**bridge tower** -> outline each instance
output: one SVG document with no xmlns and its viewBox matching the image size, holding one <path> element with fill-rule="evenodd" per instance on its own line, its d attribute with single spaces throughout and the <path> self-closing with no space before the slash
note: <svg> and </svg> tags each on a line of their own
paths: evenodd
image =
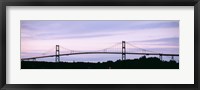
<svg viewBox="0 0 200 90">
<path fill-rule="evenodd" d="M 55 62 L 60 62 L 60 54 L 59 45 L 56 45 L 56 51 Z"/>
<path fill-rule="evenodd" d="M 126 45 L 125 41 L 122 41 L 122 60 L 126 60 Z"/>
</svg>

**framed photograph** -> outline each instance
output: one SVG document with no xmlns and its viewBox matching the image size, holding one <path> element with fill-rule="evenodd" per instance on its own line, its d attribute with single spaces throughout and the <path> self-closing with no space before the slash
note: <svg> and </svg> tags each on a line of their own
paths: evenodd
<svg viewBox="0 0 200 90">
<path fill-rule="evenodd" d="M 137 90 L 141 89 L 148 90 L 152 90 L 156 89 L 163 90 L 199 90 L 199 58 L 198 56 L 199 12 L 200 5 L 199 0 L 149 0 L 116 0 L 112 1 L 100 0 L 47 0 L 43 1 L 39 0 L 9 0 L 0 2 L 1 14 L 0 18 L 1 22 L 1 46 L 0 75 L 0 88 L 3 90 L 28 90 L 36 89 L 40 90 L 49 89 L 55 90 L 76 89 L 84 90 L 93 89 L 122 89 L 126 90 L 130 89 Z"/>
</svg>

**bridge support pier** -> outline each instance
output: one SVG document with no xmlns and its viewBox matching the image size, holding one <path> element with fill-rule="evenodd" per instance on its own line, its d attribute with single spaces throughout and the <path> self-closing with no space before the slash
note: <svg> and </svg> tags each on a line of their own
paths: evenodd
<svg viewBox="0 0 200 90">
<path fill-rule="evenodd" d="M 36 61 L 36 58 L 33 58 L 33 61 Z"/>
<path fill-rule="evenodd" d="M 56 51 L 55 62 L 60 62 L 60 54 L 59 45 L 56 45 Z"/>
<path fill-rule="evenodd" d="M 160 53 L 159 58 L 162 62 L 162 54 L 161 55 Z"/>
<path fill-rule="evenodd" d="M 125 41 L 122 41 L 122 60 L 126 60 L 126 45 Z"/>
<path fill-rule="evenodd" d="M 174 60 L 174 56 L 173 57 L 172 55 L 171 60 Z"/>
</svg>

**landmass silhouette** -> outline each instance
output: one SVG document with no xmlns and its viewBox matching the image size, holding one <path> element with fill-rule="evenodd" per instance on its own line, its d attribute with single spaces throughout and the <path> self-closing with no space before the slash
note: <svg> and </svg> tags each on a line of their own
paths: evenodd
<svg viewBox="0 0 200 90">
<path fill-rule="evenodd" d="M 173 60 L 167 61 L 163 61 L 156 57 L 151 57 L 147 58 L 146 56 L 143 56 L 137 59 L 133 59 L 121 60 L 114 61 L 98 62 L 97 63 L 93 62 L 53 62 L 35 61 L 21 61 L 21 69 L 179 69 L 179 63 Z"/>
</svg>

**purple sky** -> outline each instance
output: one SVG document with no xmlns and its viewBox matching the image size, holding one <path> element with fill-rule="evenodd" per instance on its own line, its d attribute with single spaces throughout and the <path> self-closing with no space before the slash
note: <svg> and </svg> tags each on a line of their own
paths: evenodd
<svg viewBox="0 0 200 90">
<path fill-rule="evenodd" d="M 158 21 L 154 20 L 150 21 L 131 21 L 133 20 L 127 21 L 117 20 L 113 21 L 109 20 L 108 21 L 104 20 L 94 20 L 88 21 L 84 20 L 80 21 L 73 20 L 75 21 L 65 20 L 67 21 L 45 20 L 21 20 L 21 57 L 28 57 L 42 55 L 42 53 L 49 52 L 49 54 L 55 54 L 55 45 L 61 45 L 62 47 L 74 50 L 86 51 L 87 50 L 97 50 L 106 48 L 114 44 L 119 42 L 124 41 L 128 42 L 138 47 L 149 50 L 153 50 L 157 52 L 168 53 L 175 53 L 175 54 L 179 53 L 179 21 L 175 20 L 171 21 Z"/>
</svg>

